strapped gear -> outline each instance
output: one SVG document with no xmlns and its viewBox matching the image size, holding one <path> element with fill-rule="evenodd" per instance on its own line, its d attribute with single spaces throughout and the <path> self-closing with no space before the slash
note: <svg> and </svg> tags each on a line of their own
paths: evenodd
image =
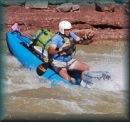
<svg viewBox="0 0 130 122">
<path fill-rule="evenodd" d="M 48 49 L 50 45 L 50 39 L 56 34 L 53 33 L 49 30 L 45 28 L 41 28 L 43 29 L 37 31 L 35 35 L 34 35 L 32 39 L 33 43 L 30 45 L 34 46 L 34 45 L 42 47 L 46 50 L 48 50 Z"/>
<path fill-rule="evenodd" d="M 46 28 L 42 28 L 42 29 L 37 31 L 35 35 L 33 36 L 32 40 L 32 44 L 30 44 L 30 47 L 34 47 L 35 50 L 38 54 L 40 51 L 41 57 L 42 58 L 43 58 L 45 62 L 48 62 L 49 58 L 47 57 L 49 57 L 48 52 L 47 52 L 50 45 L 51 38 L 55 35 L 55 34 Z"/>
<path fill-rule="evenodd" d="M 59 24 L 59 32 L 62 34 L 64 34 L 64 30 L 67 29 L 71 29 L 72 27 L 71 23 L 67 21 L 61 21 Z"/>
</svg>

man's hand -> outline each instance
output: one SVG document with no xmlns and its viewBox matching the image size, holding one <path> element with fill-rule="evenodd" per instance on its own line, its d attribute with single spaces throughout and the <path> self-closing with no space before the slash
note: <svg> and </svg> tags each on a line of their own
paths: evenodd
<svg viewBox="0 0 130 122">
<path fill-rule="evenodd" d="M 87 38 L 87 34 L 86 34 L 83 36 L 84 40 L 87 40 L 88 36 Z"/>
<path fill-rule="evenodd" d="M 59 52 L 59 55 L 64 56 L 62 55 L 67 55 L 66 52 L 62 51 L 63 52 Z"/>
<path fill-rule="evenodd" d="M 82 41 L 86 41 L 87 39 L 87 34 L 86 34 L 81 38 L 79 39 Z"/>
<path fill-rule="evenodd" d="M 92 30 L 90 30 L 87 35 L 87 39 L 90 40 L 92 40 L 93 36 L 94 38 L 95 32 Z"/>
</svg>

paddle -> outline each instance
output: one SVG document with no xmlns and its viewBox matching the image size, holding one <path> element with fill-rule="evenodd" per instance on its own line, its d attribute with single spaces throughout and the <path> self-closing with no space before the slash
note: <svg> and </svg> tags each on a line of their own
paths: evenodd
<svg viewBox="0 0 130 122">
<path fill-rule="evenodd" d="M 36 71 L 39 76 L 42 76 L 46 71 L 49 65 L 49 63 L 42 63 L 44 64 L 40 64 L 37 68 Z"/>
<path fill-rule="evenodd" d="M 52 60 L 51 56 L 48 56 L 48 62 L 45 62 L 41 64 L 37 67 L 36 71 L 39 76 L 42 76 L 46 71 L 50 64 L 51 64 Z"/>
</svg>

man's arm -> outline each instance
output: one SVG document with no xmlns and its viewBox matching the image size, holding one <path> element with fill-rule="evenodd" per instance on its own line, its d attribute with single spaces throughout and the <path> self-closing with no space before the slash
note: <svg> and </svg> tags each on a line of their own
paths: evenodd
<svg viewBox="0 0 130 122">
<path fill-rule="evenodd" d="M 76 36 L 78 35 L 73 32 L 70 33 L 70 34 L 74 39 L 76 42 L 81 43 L 81 41 L 83 41 L 87 40 L 87 35 L 86 34 L 82 37 Z"/>
<path fill-rule="evenodd" d="M 86 34 L 82 37 L 77 36 L 76 41 L 76 42 L 81 43 L 81 41 L 86 41 L 87 39 L 87 35 Z"/>
<path fill-rule="evenodd" d="M 53 55 L 58 53 L 59 51 L 60 50 L 56 49 L 56 45 L 55 44 L 51 44 L 48 50 L 49 54 Z"/>
</svg>

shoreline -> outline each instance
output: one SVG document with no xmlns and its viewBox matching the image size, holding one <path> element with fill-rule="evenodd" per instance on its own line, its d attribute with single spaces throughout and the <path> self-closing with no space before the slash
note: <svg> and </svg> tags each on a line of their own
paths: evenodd
<svg viewBox="0 0 130 122">
<path fill-rule="evenodd" d="M 100 45 L 98 46 L 105 45 L 109 45 L 107 46 L 115 45 L 119 44 L 120 45 L 124 44 L 129 43 L 127 39 L 127 41 L 118 41 L 106 40 L 108 41 L 104 40 L 106 41 L 93 41 L 92 43 L 88 44 L 76 44 L 79 45 L 98 45 L 96 46 Z M 5 38 L 1 43 L 2 45 L 7 46 Z"/>
<path fill-rule="evenodd" d="M 119 45 L 123 44 L 128 43 L 128 39 L 127 41 L 118 41 L 106 40 L 108 41 L 104 40 L 106 41 L 94 41 L 90 44 L 88 45 L 111 45 L 109 46 L 114 45 L 120 44 Z"/>
</svg>

